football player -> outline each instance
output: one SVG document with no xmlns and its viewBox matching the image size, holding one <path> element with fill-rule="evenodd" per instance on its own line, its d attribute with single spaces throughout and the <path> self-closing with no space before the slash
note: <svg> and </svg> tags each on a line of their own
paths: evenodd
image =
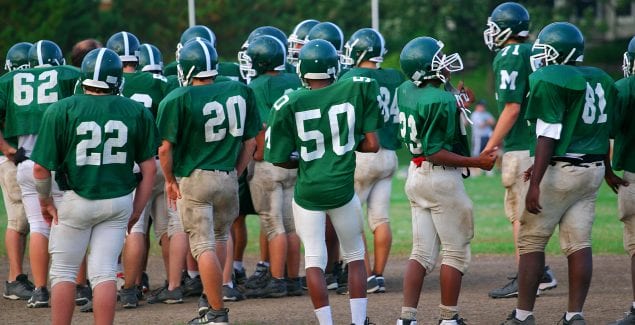
<svg viewBox="0 0 635 325">
<path fill-rule="evenodd" d="M 212 44 L 203 40 L 193 40 L 180 49 L 179 70 L 183 72 L 181 82 L 184 86 L 171 92 L 160 104 L 157 121 L 163 142 L 158 151 L 166 183 L 166 192 L 169 206 L 177 205 L 177 210 L 185 230 L 189 237 L 190 249 L 198 264 L 205 294 L 211 308 L 203 315 L 192 320 L 189 324 L 228 323 L 228 309 L 224 308 L 222 293 L 222 273 L 229 227 L 238 214 L 238 190 L 237 173 L 241 175 L 253 155 L 255 147 L 255 137 L 261 125 L 251 90 L 240 82 L 230 81 L 216 83 L 218 56 Z"/>
<path fill-rule="evenodd" d="M 305 264 L 308 288 L 319 324 L 333 324 L 324 276 L 327 259 L 325 240 L 325 219 L 328 212 L 339 239 L 344 261 L 349 263 L 349 286 L 352 323 L 360 325 L 367 323 L 366 273 L 364 263 L 363 227 L 361 205 L 354 189 L 355 150 L 363 152 L 376 152 L 379 146 L 375 131 L 384 125 L 377 103 L 378 87 L 374 80 L 364 77 L 347 79 L 335 83 L 339 70 L 339 56 L 336 49 L 326 40 L 312 40 L 305 44 L 299 54 L 298 73 L 306 88 L 292 92 L 278 99 L 270 113 L 265 150 L 265 159 L 277 166 L 288 168 L 299 167 L 292 205 L 296 230 L 305 247 Z"/>
<path fill-rule="evenodd" d="M 158 141 L 158 133 L 151 114 L 136 102 L 117 95 L 122 81 L 122 64 L 117 54 L 106 48 L 92 50 L 85 58 L 82 65 L 82 86 L 85 94 L 69 97 L 50 106 L 43 118 L 39 137 L 31 156 L 35 164 L 32 172 L 43 216 L 46 222 L 52 225 L 50 240 L 51 259 L 52 307 L 51 321 L 55 324 L 70 324 L 74 308 L 75 280 L 81 262 L 89 245 L 91 251 L 87 258 L 90 282 L 94 290 L 94 323 L 113 323 L 116 300 L 116 274 L 117 258 L 123 245 L 126 229 L 130 230 L 140 215 L 150 195 L 156 169 L 154 159 Z M 52 196 L 52 183 L 51 170 L 64 175 L 68 188 L 61 203 L 55 203 Z M 139 164 L 142 178 L 139 183 L 133 172 L 134 162 Z M 132 193 L 136 189 L 134 200 Z"/>
<path fill-rule="evenodd" d="M 21 196 L 21 192 L 16 179 L 17 170 L 13 160 L 16 151 L 17 143 L 12 139 L 5 139 L 0 136 L 0 185 L 7 216 L 7 228 L 5 234 L 5 244 L 9 267 L 8 277 L 4 287 L 3 297 L 7 299 L 18 300 L 16 299 L 26 300 L 30 298 L 34 287 L 23 272 L 24 251 L 26 246 L 26 237 L 29 231 L 28 222 L 24 209 Z M 7 51 L 5 69 L 9 72 L 14 70 L 25 69 L 29 67 L 28 52 L 33 44 L 26 42 L 22 42 L 14 45 Z M 4 134 L 5 122 L 3 119 L 0 123 L 0 135 Z"/>
<path fill-rule="evenodd" d="M 318 24 L 319 21 L 312 19 L 307 19 L 297 24 L 291 33 L 288 38 L 288 62 L 294 66 L 296 66 L 298 61 L 298 55 L 301 48 L 306 42 L 306 37 L 311 28 Z"/>
<path fill-rule="evenodd" d="M 366 270 L 369 277 L 367 281 L 367 292 L 385 292 L 385 281 L 383 275 L 392 243 L 392 235 L 389 222 L 390 195 L 392 186 L 392 177 L 397 167 L 397 158 L 395 150 L 400 148 L 401 144 L 398 138 L 399 122 L 399 113 L 396 100 L 396 89 L 404 81 L 404 77 L 399 71 L 392 69 L 383 69 L 379 67 L 386 51 L 383 36 L 378 32 L 370 28 L 364 28 L 355 32 L 344 46 L 345 52 L 343 59 L 343 64 L 353 67 L 340 78 L 368 77 L 376 80 L 379 86 L 379 92 L 378 103 L 384 119 L 384 127 L 377 132 L 381 146 L 377 153 L 356 153 L 355 188 L 356 192 L 362 204 L 367 203 L 368 222 L 374 238 L 374 263 L 371 269 L 369 257 L 365 257 Z"/>
<path fill-rule="evenodd" d="M 17 164 L 17 180 L 22 192 L 22 200 L 29 223 L 31 237 L 29 243 L 29 253 L 35 288 L 27 303 L 27 307 L 48 307 L 49 294 L 46 286 L 49 260 L 48 245 L 50 227 L 44 219 L 40 210 L 32 172 L 34 163 L 29 159 L 38 134 L 42 117 L 47 107 L 61 99 L 73 94 L 75 85 L 79 76 L 79 69 L 66 65 L 61 50 L 53 41 L 41 40 L 32 45 L 28 53 L 30 69 L 22 70 L 15 70 L 3 76 L 0 82 L 0 109 L 6 116 L 4 134 L 6 138 L 18 137 L 18 148 L 13 159 Z M 53 197 L 59 204 L 62 193 L 54 182 L 53 191 Z"/>
<path fill-rule="evenodd" d="M 424 279 L 435 267 L 438 255 L 442 257 L 440 274 L 441 292 L 440 318 L 439 324 L 465 324 L 458 314 L 458 300 L 463 276 L 471 260 L 470 242 L 473 237 L 473 207 L 463 185 L 462 170 L 466 167 L 475 167 L 490 170 L 496 159 L 496 148 L 471 158 L 461 109 L 457 108 L 457 101 L 454 95 L 439 87 L 448 81 L 451 72 L 460 71 L 463 67 L 460 56 L 456 54 L 447 55 L 442 52 L 443 43 L 430 37 L 418 37 L 406 44 L 400 55 L 401 69 L 410 78 L 397 89 L 400 125 L 400 135 L 413 157 L 409 167 L 405 190 L 410 202 L 412 214 L 413 248 L 407 264 L 403 282 L 403 292 L 404 298 L 398 325 L 417 325 L 416 316 L 420 294 Z"/>
<path fill-rule="evenodd" d="M 176 60 L 164 66 L 164 71 L 163 75 L 168 76 L 177 75 L 178 71 L 177 67 L 179 56 L 180 49 L 182 49 L 187 42 L 193 39 L 200 38 L 206 40 L 211 43 L 215 48 L 216 44 L 216 37 L 214 33 L 211 29 L 206 26 L 202 25 L 195 25 L 186 29 L 181 35 L 179 43 L 177 44 L 176 53 Z"/>
<path fill-rule="evenodd" d="M 544 249 L 556 226 L 560 229 L 560 248 L 567 257 L 569 270 L 569 295 L 567 311 L 561 320 L 563 324 L 585 324 L 582 311 L 591 280 L 592 270 L 591 230 L 595 214 L 595 203 L 599 187 L 605 174 L 605 161 L 609 150 L 609 121 L 612 115 L 616 92 L 612 78 L 600 69 L 592 67 L 575 67 L 576 62 L 582 61 L 584 48 L 584 37 L 576 26 L 565 22 L 556 22 L 548 25 L 541 30 L 532 48 L 531 63 L 533 71 L 529 79 L 530 90 L 525 118 L 530 122 L 537 143 L 529 148 L 535 160 L 532 169 L 528 170 L 529 185 L 525 201 L 526 210 L 523 214 L 518 238 L 519 260 L 519 290 L 517 306 L 504 324 L 536 324 L 532 313 L 540 280 L 544 272 L 545 256 Z"/>
<path fill-rule="evenodd" d="M 525 43 L 529 33 L 530 16 L 526 9 L 520 4 L 513 2 L 507 2 L 497 6 L 492 12 L 487 23 L 487 29 L 483 32 L 485 43 L 490 50 L 497 52 L 493 65 L 495 80 L 495 92 L 500 116 L 490 139 L 483 150 L 487 151 L 494 147 L 502 147 L 505 152 L 502 159 L 502 182 L 505 189 L 505 212 L 512 225 L 517 264 L 519 259 L 517 245 L 518 232 L 520 225 L 520 217 L 524 209 L 524 196 L 528 186 L 522 179 L 524 171 L 533 163 L 529 155 L 529 147 L 531 136 L 524 115 L 526 110 L 529 87 L 528 77 L 531 72 L 529 57 L 531 53 L 531 43 Z M 513 275 L 507 284 L 488 293 L 491 298 L 505 298 L 518 296 L 518 286 L 517 275 Z M 545 265 L 545 270 L 539 286 L 539 290 L 547 290 L 557 287 L 557 281 L 549 267 Z"/>
<path fill-rule="evenodd" d="M 278 98 L 302 86 L 297 74 L 285 73 L 286 53 L 286 45 L 273 36 L 263 35 L 251 40 L 244 55 L 240 71 L 251 80 L 249 87 L 253 89 L 261 120 L 265 121 L 257 139 L 257 149 L 254 156 L 253 176 L 248 180 L 254 206 L 260 217 L 260 226 L 268 241 L 271 277 L 261 283 L 247 283 L 246 297 L 280 297 L 288 295 L 302 295 L 302 290 L 298 278 L 300 250 L 300 241 L 295 231 L 291 203 L 297 170 L 281 168 L 263 160 L 266 123 L 271 109 Z M 258 285 L 250 288 L 249 284 Z"/>
<path fill-rule="evenodd" d="M 73 47 L 71 53 L 71 64 L 76 67 L 81 68 L 81 65 L 86 54 L 87 54 L 94 49 L 103 47 L 103 45 L 98 41 L 94 39 L 86 39 L 76 43 Z"/>
<path fill-rule="evenodd" d="M 635 84 L 635 36 L 630 41 L 623 57 L 623 66 L 624 78 L 617 81 L 615 85 L 618 90 L 618 100 L 614 114 L 612 129 L 615 138 L 612 164 L 615 170 L 624 170 L 623 178 L 614 178 L 608 167 L 607 170 L 609 174 L 607 181 L 613 190 L 618 193 L 618 208 L 620 220 L 624 223 L 623 237 L 625 250 L 630 254 L 632 267 L 635 260 L 635 184 L 635 153 L 631 150 L 635 145 L 635 134 L 633 128 L 635 121 L 635 115 L 633 110 L 635 103 L 635 95 L 633 91 Z M 622 319 L 615 322 L 610 325 L 624 325 L 635 324 L 635 282 L 633 282 L 633 301 L 630 309 Z M 631 277 L 635 279 L 635 268 L 631 267 Z"/>
</svg>

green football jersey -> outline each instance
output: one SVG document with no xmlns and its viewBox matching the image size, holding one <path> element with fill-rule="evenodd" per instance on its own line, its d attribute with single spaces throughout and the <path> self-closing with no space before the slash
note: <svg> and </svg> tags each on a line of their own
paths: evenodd
<svg viewBox="0 0 635 325">
<path fill-rule="evenodd" d="M 265 142 L 265 159 L 272 163 L 283 163 L 290 160 L 290 155 L 295 151 L 299 151 L 299 170 L 294 192 L 294 201 L 305 209 L 320 211 L 340 207 L 349 202 L 354 195 L 355 150 L 365 134 L 383 127 L 383 119 L 377 103 L 378 89 L 376 81 L 361 76 L 336 82 L 321 89 L 310 90 L 303 88 L 281 97 L 275 104 L 270 114 Z"/>
<path fill-rule="evenodd" d="M 624 170 L 630 172 L 635 173 L 635 145 L 635 76 L 631 76 L 617 81 L 615 85 L 618 91 L 618 99 L 615 108 L 612 129 L 615 136 L 613 156 L 612 164 L 614 169 L 619 170 Z"/>
<path fill-rule="evenodd" d="M 399 110 L 397 104 L 397 89 L 405 79 L 403 75 L 398 70 L 392 69 L 376 69 L 360 68 L 356 67 L 349 70 L 340 78 L 343 79 L 359 76 L 367 77 L 376 80 L 379 86 L 379 94 L 378 98 L 379 106 L 384 118 L 384 127 L 377 131 L 381 147 L 391 150 L 396 150 L 400 148 L 401 144 L 398 137 L 399 129 Z"/>
<path fill-rule="evenodd" d="M 400 135 L 413 157 L 430 156 L 442 150 L 446 150 L 464 156 L 469 156 L 469 148 L 466 130 L 461 118 L 461 111 L 457 107 L 456 97 L 451 93 L 432 85 L 417 87 L 412 81 L 405 81 L 397 90 L 400 124 Z"/>
<path fill-rule="evenodd" d="M 122 95 L 138 102 L 142 103 L 144 107 L 151 111 L 152 115 L 156 117 L 159 103 L 167 94 L 170 90 L 170 85 L 166 77 L 148 72 L 134 72 L 132 73 L 124 73 L 124 86 L 122 91 Z"/>
<path fill-rule="evenodd" d="M 166 140 L 174 145 L 173 153 L 174 171 L 175 176 L 185 177 L 190 175 L 194 169 L 230 171 L 234 170 L 243 141 L 254 137 L 262 127 L 256 107 L 253 92 L 248 86 L 235 81 L 227 81 L 207 85 L 182 87 L 174 90 L 160 103 L 157 122 L 162 139 Z"/>
<path fill-rule="evenodd" d="M 0 114 L 5 114 L 5 123 L 4 136 L 8 138 L 24 135 L 37 134 L 40 127 L 42 117 L 46 109 L 52 104 L 63 98 L 73 95 L 80 72 L 76 67 L 64 66 L 43 67 L 21 70 L 15 70 L 4 75 L 0 79 Z"/>
<path fill-rule="evenodd" d="M 610 129 L 608 117 L 611 113 L 615 95 L 612 79 L 602 71 L 596 68 L 561 65 L 552 65 L 541 68 L 530 75 L 530 89 L 528 106 L 525 118 L 530 121 L 534 136 L 537 119 L 549 124 L 561 124 L 561 131 L 554 150 L 554 156 L 561 156 L 568 153 L 577 154 L 605 154 L 608 149 L 608 133 Z M 535 146 L 531 145 L 530 149 L 532 156 Z M 532 139 L 535 144 L 535 135 Z"/>
<path fill-rule="evenodd" d="M 164 76 L 175 76 L 178 74 L 177 69 L 177 65 L 178 65 L 177 61 L 173 61 L 164 66 L 163 73 Z"/>
<path fill-rule="evenodd" d="M 49 170 L 58 171 L 58 176 L 65 175 L 62 180 L 79 195 L 88 199 L 105 199 L 119 197 L 133 191 L 138 184 L 133 171 L 134 162 L 139 163 L 153 157 L 158 147 L 158 132 L 151 113 L 137 102 L 121 96 L 109 95 L 88 95 L 80 94 L 59 101 L 51 106 L 44 115 L 39 135 L 31 159 Z"/>
<path fill-rule="evenodd" d="M 232 62 L 218 62 L 218 70 L 219 76 L 227 77 L 232 80 L 241 82 L 246 84 L 246 80 L 241 76 L 240 72 L 240 68 L 238 63 Z"/>
<path fill-rule="evenodd" d="M 493 69 L 495 77 L 495 94 L 499 115 L 503 111 L 506 103 L 516 103 L 520 104 L 520 112 L 514 125 L 510 130 L 504 140 L 504 151 L 510 151 L 525 150 L 529 149 L 531 133 L 524 118 L 527 105 L 527 94 L 529 90 L 529 76 L 532 72 L 530 61 L 531 49 L 532 45 L 528 43 L 511 44 L 500 50 L 497 54 L 493 62 Z"/>
<path fill-rule="evenodd" d="M 273 76 L 265 74 L 259 75 L 249 83 L 249 86 L 254 92 L 256 103 L 261 120 L 266 123 L 269 117 L 269 113 L 274 104 L 280 97 L 293 91 L 303 86 L 297 74 L 286 73 L 284 72 Z"/>
</svg>

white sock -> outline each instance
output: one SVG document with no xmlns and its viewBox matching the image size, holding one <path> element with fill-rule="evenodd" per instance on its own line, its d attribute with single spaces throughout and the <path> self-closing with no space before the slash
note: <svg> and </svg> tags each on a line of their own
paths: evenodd
<svg viewBox="0 0 635 325">
<path fill-rule="evenodd" d="M 271 266 L 269 265 L 271 264 L 267 261 L 259 261 L 259 264 L 262 264 L 266 266 L 267 267 Z"/>
<path fill-rule="evenodd" d="M 632 309 L 633 307 L 635 310 L 635 301 L 633 301 L 632 305 Z"/>
<path fill-rule="evenodd" d="M 332 318 L 331 310 L 330 306 L 325 306 L 318 309 L 314 310 L 315 313 L 317 318 L 320 325 L 333 325 Z"/>
<path fill-rule="evenodd" d="M 516 309 L 515 318 L 521 321 L 523 321 L 533 314 L 532 311 L 528 311 L 524 310 Z"/>
<path fill-rule="evenodd" d="M 438 324 L 441 325 L 456 325 L 458 324 L 456 320 L 443 320 Z"/>
<path fill-rule="evenodd" d="M 363 325 L 366 318 L 367 306 L 368 298 L 354 298 L 349 300 L 351 312 L 352 319 L 352 323 L 356 325 Z"/>
<path fill-rule="evenodd" d="M 400 318 L 406 320 L 416 320 L 417 309 L 413 307 L 402 307 L 401 310 L 401 314 Z"/>
<path fill-rule="evenodd" d="M 187 272 L 190 278 L 195 278 L 195 277 L 200 275 L 199 271 L 192 271 L 188 270 Z"/>
<path fill-rule="evenodd" d="M 241 270 L 243 267 L 243 263 L 242 261 L 238 261 L 234 260 L 233 263 L 233 268 L 236 270 Z"/>
<path fill-rule="evenodd" d="M 565 320 L 568 321 L 572 320 L 570 319 L 572 318 L 576 315 L 584 316 L 582 314 L 582 312 L 566 312 L 565 316 Z"/>
<path fill-rule="evenodd" d="M 231 288 L 232 288 L 234 287 L 233 282 L 234 281 L 229 281 L 228 283 L 223 283 L 223 286 L 227 286 Z"/>
</svg>

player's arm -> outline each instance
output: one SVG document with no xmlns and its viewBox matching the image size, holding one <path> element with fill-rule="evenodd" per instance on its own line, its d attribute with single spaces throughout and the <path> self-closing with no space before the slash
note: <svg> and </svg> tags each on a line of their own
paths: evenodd
<svg viewBox="0 0 635 325">
<path fill-rule="evenodd" d="M 35 182 L 36 191 L 37 191 L 43 218 L 49 225 L 53 224 L 57 224 L 58 220 L 57 211 L 51 194 L 52 188 L 52 179 L 51 172 L 40 164 L 34 163 L 33 174 Z"/>
<path fill-rule="evenodd" d="M 516 122 L 520 114 L 520 104 L 508 102 L 501 113 L 490 138 L 487 144 L 484 149 L 485 152 L 495 147 L 499 147 L 503 140 L 505 138 Z"/>
<path fill-rule="evenodd" d="M 491 170 L 497 158 L 496 152 L 499 148 L 495 147 L 489 150 L 485 150 L 477 157 L 468 157 L 460 155 L 444 149 L 442 149 L 426 157 L 426 160 L 434 164 L 452 167 L 474 167 L 486 170 Z"/>
<path fill-rule="evenodd" d="M 240 153 L 239 154 L 238 160 L 236 164 L 236 169 L 237 175 L 242 175 L 254 155 L 254 153 L 256 150 L 256 138 L 251 138 L 243 141 Z M 263 134 L 263 140 L 264 138 L 264 132 Z M 264 139 L 263 142 L 264 144 Z"/>
<path fill-rule="evenodd" d="M 5 156 L 10 160 L 14 161 L 14 157 L 16 153 L 17 150 L 8 143 L 4 137 L 2 131 L 0 131 L 0 150 L 4 156 Z"/>
<path fill-rule="evenodd" d="M 165 178 L 165 185 L 168 202 L 170 208 L 176 209 L 176 200 L 181 198 L 179 186 L 173 173 L 173 164 L 172 143 L 167 140 L 163 140 L 161 145 L 158 150 L 161 168 Z"/>
<path fill-rule="evenodd" d="M 375 132 L 368 132 L 364 134 L 364 137 L 360 142 L 358 146 L 356 151 L 363 152 L 377 152 L 379 149 L 379 142 Z"/>
<path fill-rule="evenodd" d="M 256 146 L 255 150 L 253 154 L 253 159 L 257 161 L 261 161 L 264 160 L 264 155 L 265 137 L 266 129 L 267 127 L 265 123 L 263 123 L 263 127 L 258 133 L 255 138 Z"/>
<path fill-rule="evenodd" d="M 133 209 L 128 224 L 128 231 L 130 232 L 135 223 L 137 222 L 152 193 L 156 171 L 155 157 L 152 157 L 138 164 L 142 175 L 142 179 L 136 189 L 133 204 Z"/>
<path fill-rule="evenodd" d="M 540 191 L 540 184 L 548 166 L 551 161 L 555 147 L 556 139 L 545 136 L 539 136 L 536 143 L 534 164 L 531 172 L 530 183 L 526 198 L 526 210 L 535 214 L 540 213 L 542 208 L 539 203 Z"/>
</svg>

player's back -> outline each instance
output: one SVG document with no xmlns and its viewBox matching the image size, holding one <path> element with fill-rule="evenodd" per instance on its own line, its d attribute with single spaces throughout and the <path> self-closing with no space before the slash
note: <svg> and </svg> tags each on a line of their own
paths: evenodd
<svg viewBox="0 0 635 325">
<path fill-rule="evenodd" d="M 516 103 L 520 104 L 520 108 L 519 117 L 504 140 L 504 146 L 506 151 L 522 150 L 527 150 L 529 141 L 527 141 L 531 135 L 527 124 L 522 117 L 525 115 L 527 104 L 527 94 L 529 91 L 529 76 L 532 72 L 530 61 L 532 43 L 519 43 L 517 44 L 509 44 L 498 52 L 493 62 L 493 70 L 495 78 L 495 94 L 499 115 L 507 103 Z"/>
<path fill-rule="evenodd" d="M 465 131 L 461 124 L 460 112 L 456 107 L 456 100 L 453 94 L 433 85 L 418 87 L 410 81 L 406 81 L 399 87 L 398 94 L 399 110 L 400 108 L 401 135 L 413 156 L 429 156 L 443 149 L 465 156 L 470 154 Z M 420 140 L 426 138 L 425 142 Z"/>
<path fill-rule="evenodd" d="M 377 81 L 379 89 L 378 104 L 384 118 L 384 127 L 377 131 L 380 143 L 383 148 L 394 150 L 400 148 L 400 142 L 398 138 L 399 126 L 399 111 L 396 97 L 397 89 L 406 78 L 398 70 L 392 69 L 373 69 L 354 67 L 342 75 L 341 79 L 345 79 L 355 77 L 367 77 Z"/>
<path fill-rule="evenodd" d="M 261 126 L 254 104 L 253 92 L 245 85 L 234 80 L 206 85 L 181 87 L 170 92 L 159 105 L 158 123 L 161 136 L 175 145 L 174 150 L 175 158 L 174 162 L 175 176 L 187 176 L 195 169 L 232 171 L 234 167 L 244 138 L 251 138 L 257 133 Z"/>
<path fill-rule="evenodd" d="M 0 78 L 0 109 L 6 110 L 5 137 L 11 137 L 32 134 L 37 134 L 43 114 L 47 107 L 61 99 L 72 95 L 80 74 L 77 68 L 70 66 L 48 66 L 21 70 L 15 70 L 5 75 Z"/>
<path fill-rule="evenodd" d="M 571 151 L 569 149 L 575 128 L 580 119 L 585 100 L 586 80 L 578 68 L 570 65 L 551 65 L 540 68 L 530 75 L 530 91 L 527 111 L 525 117 L 532 124 L 530 128 L 534 135 L 538 119 L 548 124 L 560 124 L 562 129 L 553 154 L 559 156 Z M 535 148 L 535 137 L 531 137 L 530 154 Z"/>
<path fill-rule="evenodd" d="M 124 96 L 141 103 L 146 108 L 150 110 L 154 116 L 156 116 L 159 103 L 171 89 L 169 84 L 167 78 L 161 75 L 148 72 L 134 72 L 132 73 L 124 73 L 124 86 L 122 92 L 123 96 Z"/>
<path fill-rule="evenodd" d="M 275 124 L 280 116 L 291 118 L 296 136 L 294 146 L 300 153 L 298 177 L 294 197 L 302 207 L 321 210 L 341 206 L 350 200 L 354 194 L 355 151 L 364 133 L 375 131 L 383 125 L 377 104 L 377 86 L 374 80 L 362 76 L 339 81 L 320 89 L 300 89 L 280 98 L 274 106 L 269 122 Z M 270 139 L 274 143 L 276 134 L 273 130 Z M 272 161 L 282 160 L 286 152 Z M 276 110 L 291 110 L 287 112 L 280 113 Z M 277 144 L 271 144 L 273 149 Z"/>
<path fill-rule="evenodd" d="M 576 124 L 572 139 L 569 148 L 570 152 L 592 154 L 596 154 L 600 155 L 608 152 L 610 127 L 610 123 L 613 114 L 616 101 L 617 92 L 614 86 L 614 80 L 605 72 L 599 68 L 586 66 L 579 66 L 578 69 L 586 81 L 586 88 L 584 102 L 579 104 L 582 106 L 580 118 Z"/>
<path fill-rule="evenodd" d="M 41 132 L 43 136 L 39 138 L 34 151 L 34 160 L 43 162 L 63 156 L 63 163 L 58 166 L 48 166 L 64 175 L 63 182 L 83 197 L 91 199 L 100 199 L 117 197 L 131 192 L 138 185 L 132 170 L 134 162 L 141 162 L 153 156 L 158 144 L 156 128 L 150 113 L 139 103 L 121 96 L 111 95 L 100 96 L 79 94 L 62 100 L 51 106 L 44 116 L 48 123 L 43 125 Z M 61 134 L 58 130 L 65 130 Z M 51 140 L 56 145 L 51 145 Z"/>
<path fill-rule="evenodd" d="M 619 100 L 614 113 L 612 128 L 612 132 L 615 137 L 613 159 L 612 164 L 614 169 L 619 170 L 623 170 L 635 173 L 635 152 L 631 146 L 635 141 L 635 113 L 635 76 L 619 79 L 615 84 L 618 91 Z"/>
<path fill-rule="evenodd" d="M 275 102 L 281 97 L 301 87 L 301 82 L 297 74 L 293 74 L 284 72 L 276 75 L 261 74 L 250 82 L 249 87 L 253 89 L 256 101 L 261 120 L 265 123 L 268 119 L 270 110 Z"/>
</svg>

